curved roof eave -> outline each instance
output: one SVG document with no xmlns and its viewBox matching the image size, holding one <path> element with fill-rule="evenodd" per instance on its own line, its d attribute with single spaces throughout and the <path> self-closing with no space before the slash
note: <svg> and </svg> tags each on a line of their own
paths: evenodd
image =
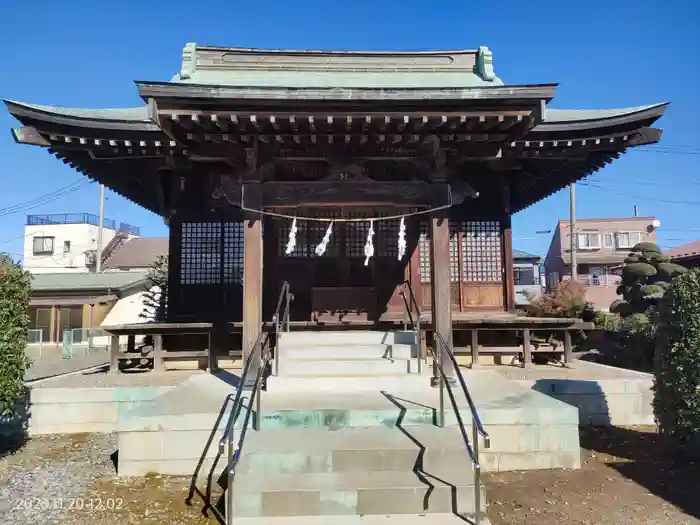
<svg viewBox="0 0 700 525">
<path fill-rule="evenodd" d="M 669 101 L 651 105 L 628 108 L 601 110 L 567 110 L 544 108 L 543 122 L 531 130 L 532 133 L 564 131 L 575 131 L 614 127 L 635 122 L 642 122 L 649 125 L 660 118 L 665 112 L 670 103 Z"/>
<path fill-rule="evenodd" d="M 8 100 L 3 100 L 11 114 L 21 122 L 26 124 L 30 121 L 40 121 L 67 126 L 104 129 L 138 131 L 161 131 L 160 127 L 150 118 L 147 105 L 138 107 L 128 108 L 98 109 L 68 108 L 29 104 Z"/>
</svg>

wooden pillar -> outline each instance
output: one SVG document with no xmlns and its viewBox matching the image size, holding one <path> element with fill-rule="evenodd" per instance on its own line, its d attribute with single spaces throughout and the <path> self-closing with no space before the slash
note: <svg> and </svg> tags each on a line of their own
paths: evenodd
<svg viewBox="0 0 700 525">
<path fill-rule="evenodd" d="M 262 278 L 263 254 L 262 229 L 262 216 L 258 213 L 250 213 L 245 215 L 243 224 L 244 232 L 243 283 L 243 325 L 242 352 L 244 365 L 252 351 L 257 350 L 253 348 L 261 332 L 262 326 L 262 297 L 263 293 Z M 253 357 L 246 382 L 254 380 L 259 366 L 258 357 Z M 253 207 L 249 198 L 247 205 Z"/>
<path fill-rule="evenodd" d="M 118 367 L 119 361 L 119 353 L 120 355 L 119 346 L 119 336 L 111 335 L 110 338 L 110 373 L 118 373 L 119 371 Z"/>
<path fill-rule="evenodd" d="M 571 367 L 573 357 L 572 352 L 572 345 L 571 334 L 569 330 L 564 330 L 564 362 L 566 367 Z"/>
<path fill-rule="evenodd" d="M 431 217 L 430 222 L 431 256 L 431 268 L 432 318 L 434 333 L 440 334 L 449 347 L 452 348 L 452 319 L 450 269 L 449 238 L 449 221 L 446 213 L 440 213 Z M 450 358 L 442 354 L 441 359 L 444 371 L 449 380 L 455 380 L 455 371 Z M 435 351 L 441 351 L 442 347 L 435 336 Z M 438 378 L 439 370 L 433 369 L 433 384 Z"/>
<path fill-rule="evenodd" d="M 164 369 L 163 355 L 162 342 L 162 335 L 156 334 L 158 335 L 153 335 L 153 364 L 153 372 L 162 372 Z"/>
<path fill-rule="evenodd" d="M 503 198 L 502 237 L 504 273 L 504 283 L 505 305 L 507 312 L 514 313 L 516 308 L 515 299 L 515 291 L 512 238 L 511 213 L 511 183 L 508 177 L 504 175 L 503 182 Z"/>
<path fill-rule="evenodd" d="M 524 329 L 523 332 L 523 368 L 533 368 L 532 357 L 530 339 L 530 329 Z"/>
<path fill-rule="evenodd" d="M 471 329 L 471 354 L 472 358 L 471 367 L 473 369 L 478 368 L 479 364 L 479 350 L 478 329 Z"/>
</svg>

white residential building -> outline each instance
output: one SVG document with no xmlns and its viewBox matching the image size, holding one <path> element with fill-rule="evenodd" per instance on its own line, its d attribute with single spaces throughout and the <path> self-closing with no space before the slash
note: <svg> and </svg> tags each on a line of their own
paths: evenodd
<svg viewBox="0 0 700 525">
<path fill-rule="evenodd" d="M 99 224 L 99 216 L 85 213 L 68 214 L 28 215 L 25 227 L 25 235 L 23 265 L 25 269 L 32 273 L 62 273 L 95 271 Z M 105 218 L 103 222 L 102 261 L 104 261 L 127 240 L 140 235 L 139 228 L 123 223 L 118 223 L 113 220 Z"/>
</svg>

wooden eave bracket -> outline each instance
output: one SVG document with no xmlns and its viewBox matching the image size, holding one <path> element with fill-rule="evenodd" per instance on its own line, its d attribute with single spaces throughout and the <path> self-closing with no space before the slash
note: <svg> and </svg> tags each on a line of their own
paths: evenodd
<svg viewBox="0 0 700 525">
<path fill-rule="evenodd" d="M 52 144 L 40 134 L 34 127 L 28 126 L 18 127 L 11 130 L 15 142 L 22 144 L 36 145 L 43 147 L 48 147 Z"/>
</svg>

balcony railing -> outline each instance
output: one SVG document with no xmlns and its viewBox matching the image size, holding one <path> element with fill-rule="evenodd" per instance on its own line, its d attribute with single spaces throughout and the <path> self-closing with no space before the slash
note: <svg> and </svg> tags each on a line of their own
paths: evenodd
<svg viewBox="0 0 700 525">
<path fill-rule="evenodd" d="M 53 214 L 31 215 L 27 215 L 26 225 L 30 226 L 37 225 L 56 225 L 85 224 L 99 226 L 99 216 L 94 214 L 82 213 L 73 213 L 71 214 Z M 118 223 L 112 219 L 104 218 L 103 223 L 104 228 L 120 231 L 136 236 L 140 236 L 140 228 L 126 223 Z"/>
</svg>

